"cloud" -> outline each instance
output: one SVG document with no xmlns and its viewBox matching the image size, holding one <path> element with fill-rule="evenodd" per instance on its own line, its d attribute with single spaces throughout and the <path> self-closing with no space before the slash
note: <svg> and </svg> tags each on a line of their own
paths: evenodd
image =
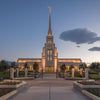
<svg viewBox="0 0 100 100">
<path fill-rule="evenodd" d="M 79 28 L 77 29 L 66 31 L 65 31 L 61 33 L 59 38 L 62 40 L 67 41 L 73 42 L 77 44 L 81 44 L 85 43 L 88 44 L 92 44 L 97 41 L 100 41 L 100 37 L 98 37 L 96 33 L 89 30 L 85 28 L 83 29 Z"/>
<path fill-rule="evenodd" d="M 80 48 L 80 46 L 77 46 L 75 47 Z"/>
<path fill-rule="evenodd" d="M 100 51 L 100 47 L 93 47 L 87 50 L 91 51 Z"/>
</svg>

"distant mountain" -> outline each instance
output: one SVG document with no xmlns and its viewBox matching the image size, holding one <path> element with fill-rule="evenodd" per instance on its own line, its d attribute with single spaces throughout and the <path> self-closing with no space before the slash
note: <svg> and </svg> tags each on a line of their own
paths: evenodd
<svg viewBox="0 0 100 100">
<path fill-rule="evenodd" d="M 13 61 L 6 61 L 10 66 L 12 62 L 15 62 Z"/>
</svg>

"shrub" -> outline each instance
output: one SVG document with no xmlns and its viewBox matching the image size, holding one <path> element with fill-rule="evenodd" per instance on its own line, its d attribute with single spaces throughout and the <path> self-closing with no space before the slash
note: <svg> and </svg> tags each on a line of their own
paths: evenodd
<svg viewBox="0 0 100 100">
<path fill-rule="evenodd" d="M 79 73 L 81 72 L 75 71 L 74 75 L 75 73 L 75 77 L 81 77 L 83 76 Z"/>
</svg>

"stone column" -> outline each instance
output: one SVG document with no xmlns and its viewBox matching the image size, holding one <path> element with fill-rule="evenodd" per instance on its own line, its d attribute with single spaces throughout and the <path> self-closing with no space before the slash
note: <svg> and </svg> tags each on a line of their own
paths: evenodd
<svg viewBox="0 0 100 100">
<path fill-rule="evenodd" d="M 89 79 L 88 74 L 88 68 L 85 68 L 85 78 L 88 79 Z"/>
<path fill-rule="evenodd" d="M 80 69 L 80 75 L 83 75 L 82 71 L 84 70 L 81 68 Z"/>
<path fill-rule="evenodd" d="M 74 68 L 72 68 L 72 76 L 74 79 L 74 72 L 75 72 Z"/>
<path fill-rule="evenodd" d="M 19 77 L 19 68 L 16 69 L 17 73 L 17 77 Z"/>
<path fill-rule="evenodd" d="M 26 67 L 25 69 L 25 77 L 27 77 L 28 73 L 28 69 Z"/>
<path fill-rule="evenodd" d="M 10 68 L 10 79 L 14 79 L 14 68 Z"/>
</svg>

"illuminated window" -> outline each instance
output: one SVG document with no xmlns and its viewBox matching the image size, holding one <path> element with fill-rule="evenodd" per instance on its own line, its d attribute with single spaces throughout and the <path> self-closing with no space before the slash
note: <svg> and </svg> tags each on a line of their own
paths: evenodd
<svg viewBox="0 0 100 100">
<path fill-rule="evenodd" d="M 50 55 L 50 61 L 52 61 L 52 57 Z"/>
<path fill-rule="evenodd" d="M 48 50 L 47 52 L 48 56 L 51 55 L 52 55 L 52 50 Z"/>
<path fill-rule="evenodd" d="M 49 61 L 49 56 L 47 60 Z"/>
<path fill-rule="evenodd" d="M 52 55 L 52 50 L 50 50 L 50 55 Z"/>
<path fill-rule="evenodd" d="M 53 42 L 50 40 L 48 40 L 48 44 L 51 44 Z"/>
<path fill-rule="evenodd" d="M 49 56 L 49 52 L 50 52 L 48 49 L 47 53 Z"/>
<path fill-rule="evenodd" d="M 48 60 L 52 61 L 52 50 L 48 50 L 47 53 L 48 57 L 47 60 L 50 61 Z"/>
</svg>

